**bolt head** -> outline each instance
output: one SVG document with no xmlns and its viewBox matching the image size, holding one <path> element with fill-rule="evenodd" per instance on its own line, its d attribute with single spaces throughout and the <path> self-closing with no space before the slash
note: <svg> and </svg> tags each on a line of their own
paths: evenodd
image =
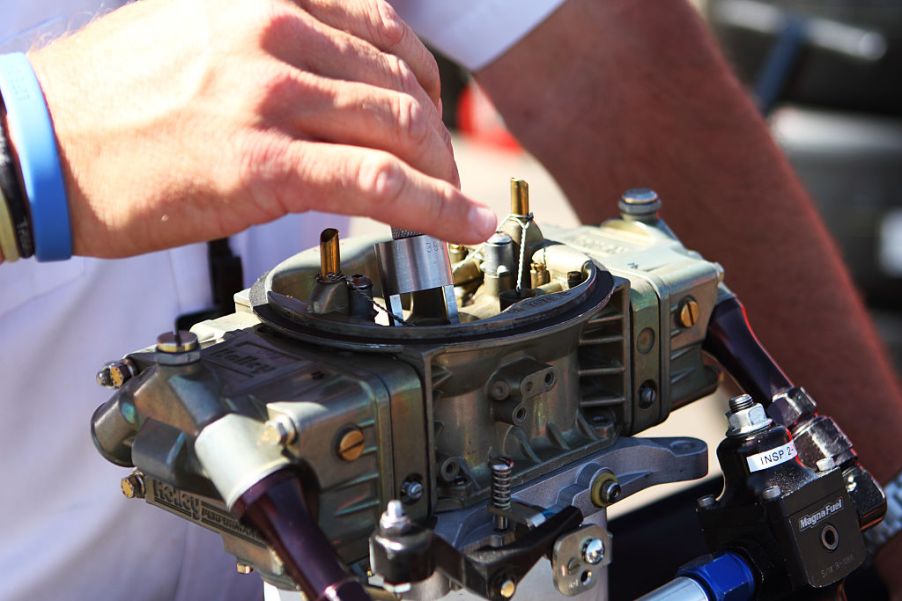
<svg viewBox="0 0 902 601">
<path fill-rule="evenodd" d="M 498 591 L 500 596 L 505 599 L 509 599 L 513 597 L 515 593 L 517 588 L 516 584 L 513 580 L 509 579 L 505 579 L 499 586 Z"/>
<path fill-rule="evenodd" d="M 109 388 L 113 388 L 113 383 L 109 365 L 108 365 L 96 373 L 96 380 L 97 384 L 103 387 Z"/>
<path fill-rule="evenodd" d="M 119 388 L 129 379 L 134 375 L 134 371 L 129 361 L 125 360 L 120 360 L 107 363 L 97 374 L 96 378 L 99 385 L 109 388 Z"/>
<path fill-rule="evenodd" d="M 253 572 L 253 568 L 251 565 L 241 562 L 236 562 L 236 569 L 237 573 L 246 575 Z"/>
<path fill-rule="evenodd" d="M 124 478 L 120 482 L 120 487 L 122 492 L 125 497 L 131 499 L 140 498 L 144 498 L 145 492 L 143 478 L 140 473 L 135 472 Z"/>
<path fill-rule="evenodd" d="M 621 487 L 617 481 L 613 480 L 610 480 L 602 486 L 601 493 L 603 499 L 606 503 L 611 504 L 617 501 L 621 497 L 622 491 Z"/>
<path fill-rule="evenodd" d="M 506 382 L 502 380 L 497 380 L 491 385 L 490 392 L 493 399 L 499 401 L 506 399 L 510 394 L 510 385 Z"/>
<path fill-rule="evenodd" d="M 656 388 L 653 382 L 647 381 L 639 388 L 639 406 L 644 409 L 648 409 L 655 403 L 657 396 Z"/>
<path fill-rule="evenodd" d="M 581 550 L 583 560 L 587 563 L 594 565 L 598 565 L 603 561 L 605 553 L 605 548 L 604 543 L 601 539 L 593 537 L 583 542 Z"/>
<path fill-rule="evenodd" d="M 402 486 L 402 497 L 405 502 L 409 504 L 415 503 L 421 499 L 424 493 L 424 485 L 419 480 L 407 480 Z"/>
<path fill-rule="evenodd" d="M 356 426 L 342 434 L 339 440 L 336 451 L 340 458 L 349 462 L 357 460 L 363 454 L 365 445 L 365 438 L 361 429 Z"/>
</svg>

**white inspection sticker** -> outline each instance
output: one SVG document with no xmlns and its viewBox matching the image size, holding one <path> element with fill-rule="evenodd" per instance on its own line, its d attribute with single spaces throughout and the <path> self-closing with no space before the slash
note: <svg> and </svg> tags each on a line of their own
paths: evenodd
<svg viewBox="0 0 902 601">
<path fill-rule="evenodd" d="M 797 456 L 797 451 L 793 441 L 787 442 L 787 444 L 747 457 L 747 462 L 750 472 L 755 472 L 767 469 L 791 460 Z"/>
</svg>

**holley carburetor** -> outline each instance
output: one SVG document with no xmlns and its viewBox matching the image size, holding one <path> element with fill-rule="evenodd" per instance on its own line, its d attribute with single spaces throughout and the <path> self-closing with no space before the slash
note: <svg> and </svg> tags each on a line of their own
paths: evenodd
<svg viewBox="0 0 902 601">
<path fill-rule="evenodd" d="M 880 491 L 832 420 L 816 414 L 812 400 L 788 381 L 748 330 L 740 305 L 724 286 L 721 267 L 686 249 L 657 215 L 661 202 L 651 190 L 630 190 L 620 201 L 621 218 L 574 229 L 540 227 L 530 212 L 526 182 L 512 180 L 512 211 L 492 238 L 480 246 L 449 245 L 415 232 L 393 230 L 391 239 L 342 239 L 335 230 L 323 231 L 320 246 L 284 261 L 237 297 L 235 313 L 160 337 L 156 345 L 105 366 L 98 379 L 118 390 L 93 416 L 93 435 L 100 453 L 116 464 L 136 468 L 122 483 L 124 492 L 218 532 L 243 571 L 255 570 L 284 597 L 307 595 L 307 599 L 438 598 L 459 587 L 489 599 L 511 599 L 527 573 L 545 583 L 517 594 L 518 598 L 583 595 L 604 599 L 613 540 L 606 528 L 605 507 L 657 483 L 698 478 L 707 473 L 706 444 L 693 438 L 635 438 L 631 436 L 666 419 L 670 411 L 714 391 L 719 371 L 702 353 L 704 347 L 753 395 L 731 405 L 729 448 L 722 454 L 728 485 L 722 498 L 700 500 L 700 514 L 716 562 L 735 561 L 742 569 L 734 588 L 762 598 L 778 598 L 804 586 L 831 586 L 865 559 L 861 530 L 879 520 L 885 505 Z M 694 566 L 672 586 L 713 592 L 706 570 Z M 783 522 L 797 518 L 772 508 L 777 501 L 808 521 L 797 534 Z M 823 547 L 785 560 L 802 541 L 817 543 L 819 531 Z M 788 427 L 804 432 L 806 445 L 796 449 Z M 808 564 L 816 560 L 819 577 L 806 579 Z M 770 466 L 764 456 L 775 449 L 784 452 Z M 763 475 L 792 473 L 773 482 Z M 551 571 L 534 564 L 550 559 Z"/>
</svg>

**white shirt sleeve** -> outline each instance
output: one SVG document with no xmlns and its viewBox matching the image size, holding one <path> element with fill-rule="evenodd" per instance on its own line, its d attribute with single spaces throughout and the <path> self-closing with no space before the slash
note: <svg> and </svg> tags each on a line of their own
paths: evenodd
<svg viewBox="0 0 902 601">
<path fill-rule="evenodd" d="M 486 65 L 502 54 L 532 30 L 566 0 L 391 0 L 392 4 L 402 18 L 433 46 L 468 69 L 477 70 Z"/>
</svg>

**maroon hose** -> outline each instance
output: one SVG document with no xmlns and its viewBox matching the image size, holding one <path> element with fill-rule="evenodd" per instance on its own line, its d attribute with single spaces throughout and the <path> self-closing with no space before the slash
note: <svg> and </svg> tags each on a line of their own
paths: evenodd
<svg viewBox="0 0 902 601">
<path fill-rule="evenodd" d="M 774 395 L 791 387 L 790 380 L 764 348 L 755 335 L 748 321 L 744 307 L 736 298 L 730 298 L 717 304 L 712 314 L 703 348 L 717 360 L 736 380 L 742 389 L 765 407 L 769 406 Z"/>
<path fill-rule="evenodd" d="M 235 504 L 232 510 L 237 517 L 258 530 L 281 558 L 288 574 L 301 588 L 308 599 L 319 601 L 372 601 L 360 582 L 349 574 L 330 543 L 307 510 L 300 482 L 295 474 L 287 470 L 280 470 L 262 479 L 244 493 Z"/>
</svg>

